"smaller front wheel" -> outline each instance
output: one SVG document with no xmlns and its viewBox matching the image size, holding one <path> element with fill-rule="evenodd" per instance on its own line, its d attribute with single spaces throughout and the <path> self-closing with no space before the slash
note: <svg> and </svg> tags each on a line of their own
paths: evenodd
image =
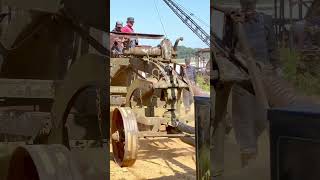
<svg viewBox="0 0 320 180">
<path fill-rule="evenodd" d="M 137 158 L 138 150 L 138 128 L 136 118 L 131 108 L 127 107 L 118 107 L 113 112 L 111 129 L 112 145 L 113 152 L 115 161 L 119 166 L 123 167 L 127 167 L 132 166 L 135 162 Z"/>
</svg>

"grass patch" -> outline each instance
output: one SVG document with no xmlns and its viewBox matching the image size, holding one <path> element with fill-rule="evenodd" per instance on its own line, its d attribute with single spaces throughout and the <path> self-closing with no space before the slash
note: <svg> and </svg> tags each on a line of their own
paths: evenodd
<svg viewBox="0 0 320 180">
<path fill-rule="evenodd" d="M 204 77 L 199 75 L 197 75 L 196 80 L 197 83 L 200 88 L 207 92 L 210 92 L 210 84 L 207 82 L 206 82 Z"/>
<path fill-rule="evenodd" d="M 320 95 L 320 75 L 316 77 L 307 72 L 302 73 L 297 71 L 299 64 L 300 58 L 300 54 L 298 53 L 285 48 L 284 48 L 280 50 L 281 54 L 280 58 L 283 65 L 284 74 L 286 79 L 295 85 L 296 88 L 304 94 L 309 95 Z"/>
</svg>

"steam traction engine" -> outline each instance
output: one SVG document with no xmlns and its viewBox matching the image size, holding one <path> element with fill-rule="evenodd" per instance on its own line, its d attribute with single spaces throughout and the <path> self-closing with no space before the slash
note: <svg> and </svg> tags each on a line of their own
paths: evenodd
<svg viewBox="0 0 320 180">
<path fill-rule="evenodd" d="M 175 60 L 178 43 L 182 38 L 177 39 L 174 45 L 167 39 L 163 39 L 159 45 L 155 47 L 147 46 L 142 46 L 128 47 L 132 38 L 157 39 L 163 38 L 163 35 L 139 34 L 111 33 L 111 39 L 118 38 L 128 39 L 124 41 L 125 45 L 122 54 L 112 54 L 111 63 L 111 87 L 110 91 L 111 95 L 111 131 L 112 144 L 115 161 L 121 166 L 129 166 L 133 165 L 136 159 L 138 150 L 138 139 L 142 137 L 191 137 L 195 129 L 187 125 L 179 118 L 179 112 L 182 89 L 193 91 L 187 80 L 183 76 L 183 72 L 181 66 L 177 65 Z M 182 71 L 178 74 L 178 67 Z"/>
</svg>

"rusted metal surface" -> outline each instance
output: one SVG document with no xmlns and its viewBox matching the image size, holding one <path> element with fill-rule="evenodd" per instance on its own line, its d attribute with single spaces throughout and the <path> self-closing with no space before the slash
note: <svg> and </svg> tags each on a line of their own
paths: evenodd
<svg viewBox="0 0 320 180">
<path fill-rule="evenodd" d="M 110 86 L 110 93 L 114 93 L 125 94 L 127 93 L 127 87 L 117 86 Z"/>
<path fill-rule="evenodd" d="M 48 138 L 50 143 L 60 143 L 68 145 L 67 135 L 64 130 L 68 114 L 78 94 L 85 89 L 91 87 L 101 89 L 100 93 L 97 95 L 101 97 L 99 103 L 101 106 L 96 108 L 101 109 L 101 116 L 104 118 L 100 118 L 99 123 L 101 138 L 107 139 L 109 128 L 109 123 L 104 121 L 109 118 L 109 112 L 107 112 L 106 102 L 109 102 L 110 99 L 105 94 L 109 91 L 107 82 L 105 75 L 108 71 L 107 71 L 105 59 L 101 56 L 89 54 L 84 56 L 76 61 L 65 78 L 64 82 L 61 86 L 57 91 L 56 95 L 55 100 L 52 106 L 53 128 Z"/>
<path fill-rule="evenodd" d="M 179 131 L 182 124 L 177 123 L 179 119 L 178 114 L 182 90 L 186 89 L 192 92 L 193 88 L 190 84 L 182 75 L 177 73 L 175 67 L 176 47 L 181 39 L 180 37 L 174 45 L 167 39 L 163 39 L 158 47 L 153 47 L 140 45 L 135 47 L 125 47 L 124 53 L 115 58 L 111 58 L 111 85 L 115 87 L 127 87 L 126 93 L 121 93 L 120 90 L 112 90 L 111 96 L 114 101 L 112 105 L 119 106 L 111 108 L 112 116 L 112 144 L 116 162 L 121 166 L 130 166 L 134 164 L 136 157 L 124 157 L 131 151 L 137 153 L 138 149 L 131 150 L 135 144 L 136 143 L 127 141 L 127 131 L 120 131 L 117 129 L 123 129 L 126 125 L 134 122 L 140 128 L 135 129 L 135 125 L 131 127 L 136 135 L 133 141 L 137 141 L 139 137 L 191 137 Z M 133 112 L 133 117 L 123 118 L 123 113 L 119 111 L 122 96 L 126 98 L 123 105 L 129 110 Z M 130 38 L 147 38 L 156 39 L 162 36 L 154 35 L 132 34 Z M 111 36 L 117 37 L 128 38 L 124 33 L 111 33 Z M 194 135 L 194 129 L 188 127 L 184 129 Z M 164 110 L 162 115 L 155 115 L 156 110 Z M 170 134 L 170 129 L 176 129 L 176 134 Z M 118 105 L 114 104 L 119 100 Z M 120 114 L 123 119 L 120 119 Z"/>
<path fill-rule="evenodd" d="M 3 134 L 22 135 L 31 137 L 35 137 L 40 131 L 51 123 L 51 118 L 50 113 L 40 112 L 31 112 L 11 111 L 4 111 L 0 112 L 0 133 Z"/>
<path fill-rule="evenodd" d="M 136 92 L 136 90 L 140 89 L 144 90 L 143 93 L 143 95 L 141 95 L 143 99 L 149 99 L 152 97 L 149 95 L 153 93 L 153 84 L 151 80 L 151 82 L 147 80 L 137 79 L 135 80 L 134 80 L 128 90 L 128 93 L 126 95 L 126 106 L 131 106 L 131 99 L 133 95 L 134 92 Z"/>
<path fill-rule="evenodd" d="M 128 72 L 128 66 L 130 63 L 130 59 L 128 58 L 111 58 L 110 61 L 110 77 L 112 77 L 111 82 L 111 86 L 123 86 L 127 87 L 128 83 L 128 82 L 130 79 L 130 72 Z"/>
<path fill-rule="evenodd" d="M 102 148 L 89 148 L 88 144 L 85 148 L 75 148 L 70 151 L 61 145 L 23 145 L 19 144 L 15 145 L 12 144 L 8 145 L 0 145 L 0 164 L 1 162 L 0 175 L 0 179 L 8 179 L 13 178 L 20 179 L 26 179 L 28 175 L 32 174 L 43 180 L 50 179 L 71 179 L 73 180 L 106 179 L 109 174 L 107 164 L 108 166 L 108 154 L 106 150 Z M 14 172 L 16 176 L 13 177 Z M 10 171 L 7 170 L 11 167 Z M 26 167 L 28 165 L 31 167 Z M 29 170 L 29 172 L 25 171 Z M 9 173 L 10 178 L 8 176 Z"/>
<path fill-rule="evenodd" d="M 56 86 L 58 83 L 54 81 L 50 80 L 43 80 L 21 79 L 0 79 L 0 97 L 3 98 L 33 98 L 38 99 L 36 98 L 47 99 L 53 99 L 55 95 L 55 90 Z"/>
<path fill-rule="evenodd" d="M 122 96 L 118 96 L 114 95 L 115 96 L 111 96 L 110 99 L 110 105 L 115 105 L 120 106 L 125 104 L 126 102 L 126 98 Z"/>
<path fill-rule="evenodd" d="M 179 121 L 178 120 L 176 128 L 182 132 L 191 134 L 195 134 L 195 128 L 183 122 Z"/>
<path fill-rule="evenodd" d="M 178 50 L 178 45 L 180 41 L 183 41 L 183 37 L 179 37 L 175 42 L 174 47 L 173 45 L 173 50 L 176 51 Z"/>
<path fill-rule="evenodd" d="M 169 39 L 165 39 L 161 41 L 160 46 L 161 50 L 161 54 L 164 61 L 165 60 L 170 61 L 172 58 L 174 51 L 173 46 L 170 40 Z"/>
<path fill-rule="evenodd" d="M 112 146 L 115 160 L 121 167 L 132 166 L 135 162 L 137 157 L 138 151 L 138 136 L 139 138 L 137 122 L 135 116 L 133 112 L 130 108 L 127 107 L 123 108 L 119 107 L 121 108 L 117 108 L 113 111 L 112 124 L 111 132 L 112 136 Z"/>
<path fill-rule="evenodd" d="M 0 144 L 0 179 L 7 179 L 8 173 L 9 168 L 10 164 L 11 157 L 16 148 L 21 145 L 25 145 L 20 143 L 12 144 L 14 143 L 7 144 L 9 143 L 2 143 L 4 144 Z"/>
<path fill-rule="evenodd" d="M 147 48 L 145 47 L 133 47 L 135 48 L 131 48 L 127 50 L 124 50 L 124 55 L 131 55 L 139 57 L 140 56 L 152 56 L 150 57 L 157 56 L 161 56 L 161 49 L 156 47 Z"/>
<path fill-rule="evenodd" d="M 31 13 L 25 10 L 23 10 L 16 8 L 11 7 L 11 9 L 7 6 L 3 6 L 2 8 L 3 12 L 8 12 L 13 13 L 14 11 L 14 15 L 12 14 L 8 14 L 10 15 L 6 18 L 5 18 L 1 25 L 1 41 L 4 47 L 7 49 L 12 46 L 17 37 L 22 32 L 24 28 L 31 20 Z"/>
<path fill-rule="evenodd" d="M 3 5 L 10 5 L 10 9 L 6 33 L 0 33 L 5 36 L 6 45 L 1 40 L 0 49 L 3 60 L 0 77 L 0 144 L 6 146 L 6 150 L 0 150 L 0 179 L 73 179 L 103 179 L 108 177 L 109 161 L 109 142 L 105 140 L 109 138 L 109 113 L 107 106 L 110 100 L 108 96 L 109 88 L 109 62 L 106 56 L 94 55 L 83 55 L 94 49 L 96 54 L 110 55 L 108 50 L 102 43 L 101 30 L 106 32 L 107 24 L 106 1 L 79 2 L 71 0 L 59 1 L 51 0 L 47 2 L 32 0 L 27 3 L 14 0 L 7 0 Z M 97 134 L 93 139 L 94 143 L 85 144 L 91 151 L 75 147 L 73 143 L 79 135 L 79 120 L 80 118 L 90 134 Z M 94 108 L 79 111 L 77 100 L 81 98 L 79 94 L 86 90 L 85 98 L 93 100 Z M 17 144 L 43 144 L 41 145 L 23 145 L 9 149 L 7 145 Z M 116 88 L 117 94 L 126 94 L 126 88 Z M 91 31 L 92 28 L 100 29 L 95 32 Z M 91 109 L 95 114 L 90 118 Z M 87 117 L 91 122 L 84 122 Z M 95 92 L 92 99 L 92 88 Z M 90 129 L 93 123 L 95 130 Z M 83 141 L 87 136 L 78 140 Z"/>
<path fill-rule="evenodd" d="M 75 20 L 87 25 L 88 26 L 107 32 L 108 24 L 107 25 L 108 20 L 106 7 L 108 7 L 108 5 L 107 1 L 95 0 L 88 2 L 90 1 L 82 1 L 80 2 L 76 0 L 65 0 L 63 1 L 64 9 L 65 9 L 67 14 L 72 16 Z"/>
<path fill-rule="evenodd" d="M 149 126 L 158 126 L 156 125 L 164 123 L 163 118 L 161 117 L 147 117 L 143 114 L 142 113 L 142 112 L 137 111 L 139 110 L 134 109 L 135 115 L 138 123 Z M 159 130 L 158 128 L 157 131 Z"/>
<path fill-rule="evenodd" d="M 87 44 L 86 47 L 86 48 L 88 51 L 83 51 L 83 48 L 81 55 L 83 55 L 89 53 L 90 48 L 91 50 L 92 49 L 103 55 L 108 56 L 110 55 L 110 52 L 107 45 L 102 45 L 101 43 L 102 39 L 95 39 L 90 33 L 90 27 L 87 27 L 85 28 L 74 22 L 68 19 L 62 18 L 61 24 L 62 22 L 63 24 L 63 25 L 69 28 L 80 35 L 83 40 L 82 45 L 82 47 L 85 47 L 84 45 Z M 92 46 L 92 48 L 88 47 L 91 46 Z M 92 50 L 90 52 L 91 54 Z M 104 28 L 106 27 L 101 27 Z"/>
<path fill-rule="evenodd" d="M 218 57 L 218 58 L 216 61 L 216 62 L 220 68 L 219 69 L 219 78 L 221 81 L 228 82 L 240 82 L 248 81 L 249 79 L 249 77 L 246 72 L 239 68 L 229 61 L 224 57 Z"/>
<path fill-rule="evenodd" d="M 131 33 L 115 32 L 110 32 L 110 35 L 113 36 L 120 38 L 130 38 L 147 39 L 161 39 L 165 36 L 162 35 L 154 34 L 136 33 Z"/>
<path fill-rule="evenodd" d="M 54 180 L 58 179 L 73 180 L 77 179 L 81 180 L 84 179 L 80 170 L 78 166 L 73 158 L 70 153 L 68 149 L 61 145 L 52 145 L 48 146 L 44 145 L 34 145 L 30 146 L 20 146 L 16 148 L 11 157 L 7 179 L 13 180 L 24 179 Z"/>
<path fill-rule="evenodd" d="M 62 18 L 53 19 L 50 14 L 39 14 L 35 13 L 30 24 L 29 22 L 19 34 L 11 49 L 6 50 L 7 54 L 4 58 L 1 74 L 1 78 L 22 79 L 31 79 L 54 80 L 62 80 L 67 70 L 68 62 L 68 58 L 72 53 L 71 49 L 72 47 L 71 43 L 73 39 L 72 30 L 61 23 Z"/>
</svg>

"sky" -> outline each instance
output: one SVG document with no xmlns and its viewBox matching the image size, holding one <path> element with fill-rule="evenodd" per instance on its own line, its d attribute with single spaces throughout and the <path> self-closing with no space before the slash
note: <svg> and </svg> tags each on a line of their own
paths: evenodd
<svg viewBox="0 0 320 180">
<path fill-rule="evenodd" d="M 110 2 L 111 6 L 110 11 L 110 31 L 114 28 L 115 24 L 118 20 L 122 21 L 125 26 L 127 17 L 135 17 L 134 31 L 138 33 L 160 34 L 168 37 L 173 44 L 177 38 L 182 37 L 185 39 L 178 44 L 188 47 L 195 48 L 208 48 L 208 46 L 199 39 L 174 13 L 162 0 L 111 0 Z M 210 0 L 174 0 L 179 4 L 189 11 L 190 13 L 195 14 L 191 17 L 209 34 L 210 14 Z M 161 40 L 139 40 L 139 44 L 149 45 L 153 46 L 159 44 Z"/>
</svg>

